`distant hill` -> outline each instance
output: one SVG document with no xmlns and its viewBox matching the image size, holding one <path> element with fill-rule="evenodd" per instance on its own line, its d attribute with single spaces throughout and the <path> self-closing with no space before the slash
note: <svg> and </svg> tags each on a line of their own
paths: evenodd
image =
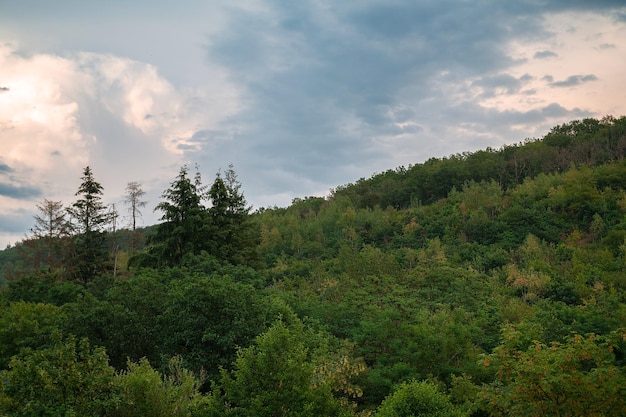
<svg viewBox="0 0 626 417">
<path fill-rule="evenodd" d="M 521 183 L 528 178 L 533 178 L 542 173 L 564 172 L 571 164 L 594 166 L 622 160 L 626 154 L 626 117 L 615 118 L 608 116 L 599 120 L 589 118 L 555 126 L 547 135 L 539 139 L 529 139 L 522 143 L 504 146 L 500 149 L 489 148 L 472 153 L 468 152 L 451 155 L 445 158 L 432 158 L 421 164 L 398 168 L 374 175 L 368 179 L 363 178 L 354 183 L 338 187 L 334 191 L 334 196 L 346 196 L 359 208 L 380 206 L 381 207 L 407 208 L 416 204 L 429 204 L 446 197 L 453 188 L 459 189 L 466 183 L 472 180 L 476 182 L 494 180 L 505 189 Z"/>
</svg>

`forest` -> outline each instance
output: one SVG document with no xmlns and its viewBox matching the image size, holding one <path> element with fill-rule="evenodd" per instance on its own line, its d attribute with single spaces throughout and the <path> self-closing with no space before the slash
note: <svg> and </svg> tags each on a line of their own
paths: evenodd
<svg viewBox="0 0 626 417">
<path fill-rule="evenodd" d="M 75 202 L 41 201 L 29 237 L 0 253 L 0 416 L 374 416 L 626 416 L 626 117 L 608 117 L 578 120 L 553 127 L 544 137 L 502 147 L 435 158 L 407 167 L 400 167 L 335 188 L 325 197 L 296 197 L 290 206 L 251 209 L 232 165 L 206 184 L 201 174 L 183 165 L 157 203 L 148 205 L 140 183 L 128 182 L 124 207 L 132 221 L 122 225 L 117 209 L 103 204 L 104 191 L 90 167 L 85 167 Z M 142 210 L 154 208 L 162 217 L 156 226 L 135 227 Z"/>
</svg>

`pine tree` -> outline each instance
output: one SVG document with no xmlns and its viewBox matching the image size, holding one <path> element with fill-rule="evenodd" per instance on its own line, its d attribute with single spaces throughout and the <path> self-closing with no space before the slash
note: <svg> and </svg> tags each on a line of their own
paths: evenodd
<svg viewBox="0 0 626 417">
<path fill-rule="evenodd" d="M 164 213 L 160 219 L 164 222 L 158 225 L 157 232 L 151 243 L 155 244 L 151 250 L 152 254 L 157 256 L 159 262 L 171 266 L 180 265 L 185 254 L 190 253 L 197 254 L 204 250 L 208 249 L 209 229 L 209 221 L 206 210 L 202 203 L 204 189 L 199 172 L 193 180 L 189 177 L 189 171 L 187 166 L 182 166 L 175 181 L 171 183 L 169 188 L 163 192 L 162 197 L 166 200 L 158 204 L 155 209 Z"/>
<path fill-rule="evenodd" d="M 241 185 L 231 164 L 223 177 L 218 171 L 216 178 L 209 192 L 212 205 L 209 211 L 213 231 L 211 253 L 220 260 L 235 264 L 252 264 L 257 261 L 258 257 L 256 250 L 259 234 L 255 230 L 250 219 L 250 208 L 241 190 Z"/>
<path fill-rule="evenodd" d="M 103 228 L 111 218 L 106 206 L 102 201 L 103 187 L 95 180 L 91 170 L 88 165 L 83 172 L 82 182 L 76 194 L 80 198 L 67 210 L 73 220 L 72 227 L 75 233 L 74 238 L 75 249 L 72 259 L 72 265 L 74 278 L 85 283 L 89 281 L 106 269 L 108 261 Z"/>
<path fill-rule="evenodd" d="M 81 197 L 67 210 L 74 221 L 72 224 L 75 232 L 79 234 L 95 231 L 100 231 L 108 221 L 107 207 L 102 201 L 103 187 L 95 180 L 92 171 L 88 165 L 83 172 L 82 182 L 78 190 L 74 195 Z"/>
</svg>

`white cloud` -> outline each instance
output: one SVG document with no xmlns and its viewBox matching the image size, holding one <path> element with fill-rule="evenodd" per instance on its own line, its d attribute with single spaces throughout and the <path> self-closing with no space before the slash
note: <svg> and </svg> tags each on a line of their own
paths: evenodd
<svg viewBox="0 0 626 417">
<path fill-rule="evenodd" d="M 25 58 L 15 54 L 10 45 L 5 44 L 0 49 L 0 79 L 6 91 L 0 95 L 0 127 L 3 139 L 0 143 L 0 151 L 6 164 L 13 167 L 18 166 L 35 167 L 44 175 L 54 168 L 53 154 L 63 149 L 72 158 L 66 162 L 70 166 L 85 163 L 85 149 L 76 117 L 78 108 L 77 103 L 64 92 L 62 80 L 77 78 L 72 62 L 56 57 L 41 55 Z"/>
<path fill-rule="evenodd" d="M 107 54 L 81 53 L 65 56 L 45 54 L 21 55 L 12 44 L 0 45 L 0 162 L 13 170 L 12 178 L 21 186 L 28 185 L 39 188 L 43 197 L 71 203 L 84 165 L 95 167 L 96 179 L 102 182 L 110 200 L 119 200 L 127 181 L 136 180 L 159 187 L 174 172 L 164 175 L 163 168 L 179 165 L 185 151 L 199 146 L 194 139 L 195 132 L 217 129 L 221 121 L 239 111 L 238 93 L 216 69 L 214 82 L 195 90 L 177 91 L 175 87 L 160 75 L 155 66 Z M 36 207 L 32 198 L 17 199 L 4 196 L 0 216 L 15 215 L 29 216 Z"/>
</svg>

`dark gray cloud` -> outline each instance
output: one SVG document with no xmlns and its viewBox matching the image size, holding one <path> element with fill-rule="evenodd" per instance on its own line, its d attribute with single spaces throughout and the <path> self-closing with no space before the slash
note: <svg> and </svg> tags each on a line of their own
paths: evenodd
<svg viewBox="0 0 626 417">
<path fill-rule="evenodd" d="M 3 87 L 0 87 L 0 93 L 2 93 L 10 91 L 10 88 L 5 86 L 1 86 Z"/>
<path fill-rule="evenodd" d="M 38 197 L 42 194 L 40 188 L 35 186 L 24 185 L 12 183 L 8 183 L 0 182 L 0 195 L 16 199 L 29 199 L 34 197 Z"/>
<path fill-rule="evenodd" d="M 537 51 L 533 56 L 533 58 L 538 59 L 543 59 L 555 57 L 559 56 L 555 52 L 547 50 L 543 50 L 545 51 Z"/>
<path fill-rule="evenodd" d="M 555 87 L 569 87 L 579 85 L 584 83 L 599 80 L 596 76 L 592 74 L 586 75 L 573 75 L 564 80 L 555 82 L 551 81 L 549 83 L 550 86 Z"/>
<path fill-rule="evenodd" d="M 12 167 L 3 162 L 0 162 L 0 196 L 8 197 L 13 199 L 22 200 L 27 200 L 34 197 L 38 197 L 41 195 L 41 191 L 40 187 L 34 185 L 24 184 L 24 182 L 14 176 L 16 170 Z M 4 230 L 0 226 L 0 232 Z M 2 216 L 0 213 L 0 219 Z"/>
<path fill-rule="evenodd" d="M 521 62 L 509 56 L 504 46 L 510 41 L 539 40 L 554 36 L 543 29 L 543 17 L 546 12 L 573 10 L 612 12 L 623 1 L 571 1 L 467 2 L 444 0 L 439 2 L 399 0 L 392 2 L 267 2 L 264 12 L 231 9 L 229 27 L 237 28 L 212 38 L 207 49 L 207 60 L 225 67 L 245 93 L 249 106 L 228 129 L 235 129 L 234 124 L 243 125 L 232 141 L 221 145 L 221 157 L 258 174 L 249 176 L 258 190 L 298 190 L 298 181 L 313 180 L 320 185 L 366 176 L 377 170 L 392 168 L 394 147 L 380 147 L 380 140 L 405 142 L 407 133 L 413 135 L 408 154 L 422 160 L 452 145 L 431 140 L 435 132 L 470 126 L 477 138 L 483 138 L 486 132 L 497 132 L 513 143 L 520 140 L 511 124 L 532 123 L 543 126 L 560 117 L 576 117 L 587 112 L 554 104 L 526 112 L 497 111 L 483 108 L 474 103 L 459 103 L 456 95 L 447 96 L 446 89 L 473 78 L 472 87 L 482 88 L 481 98 L 520 93 L 533 76 L 514 77 L 507 72 Z M 556 87 L 594 81 L 594 75 L 583 75 L 556 82 L 548 76 L 542 78 Z M 290 173 L 271 186 L 255 180 L 278 169 Z M 533 58 L 542 59 L 557 55 L 551 51 L 538 51 Z M 217 157 L 206 151 L 197 158 L 216 161 Z M 418 142 L 420 136 L 429 142 L 427 146 Z M 467 88 L 458 94 L 469 94 Z M 530 96 L 534 89 L 523 92 Z M 455 148 L 464 146 L 462 140 Z"/>
<path fill-rule="evenodd" d="M 483 97 L 491 97 L 497 94 L 517 94 L 525 84 L 533 80 L 533 77 L 527 74 L 521 77 L 517 78 L 507 74 L 494 74 L 496 75 L 487 76 L 474 81 L 472 84 L 484 89 Z"/>
<path fill-rule="evenodd" d="M 14 172 L 14 169 L 4 163 L 1 163 L 0 161 L 0 173 L 7 173 Z"/>
</svg>

